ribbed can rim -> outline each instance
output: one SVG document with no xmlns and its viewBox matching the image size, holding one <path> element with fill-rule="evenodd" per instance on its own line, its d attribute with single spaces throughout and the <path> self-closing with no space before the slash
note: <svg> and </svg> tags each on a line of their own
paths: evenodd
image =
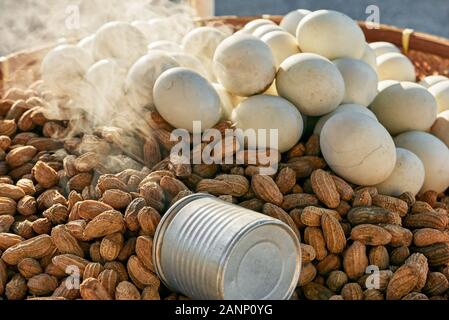
<svg viewBox="0 0 449 320">
<path fill-rule="evenodd" d="M 179 211 L 189 203 L 195 200 L 203 198 L 215 198 L 213 195 L 207 194 L 197 193 L 185 197 L 179 200 L 166 211 L 159 223 L 156 229 L 155 234 L 153 240 L 153 247 L 152 251 L 153 259 L 153 265 L 155 266 L 155 270 L 161 281 L 167 288 L 173 291 L 177 291 L 175 289 L 170 287 L 168 284 L 161 265 L 161 252 L 162 240 L 167 229 L 171 222 L 176 216 Z"/>
</svg>

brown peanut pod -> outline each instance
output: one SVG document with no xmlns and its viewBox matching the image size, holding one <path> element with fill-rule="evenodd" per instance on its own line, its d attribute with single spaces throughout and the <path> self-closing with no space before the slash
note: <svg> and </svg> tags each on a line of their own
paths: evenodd
<svg viewBox="0 0 449 320">
<path fill-rule="evenodd" d="M 424 228 L 422 229 L 418 229 L 413 232 L 413 242 L 415 246 L 420 247 L 424 247 L 432 245 L 441 242 L 449 242 L 449 234 L 447 234 L 439 230 L 435 229 L 428 228 Z"/>
<path fill-rule="evenodd" d="M 65 253 L 76 255 L 80 257 L 84 257 L 84 251 L 80 246 L 77 239 L 68 231 L 64 225 L 58 225 L 52 229 L 51 234 L 52 240 L 55 245 L 58 249 L 61 254 L 67 254 Z"/>
<path fill-rule="evenodd" d="M 20 274 L 16 273 L 17 274 L 14 274 L 10 281 L 5 285 L 4 293 L 5 295 L 8 300 L 21 300 L 25 299 L 28 290 L 27 283 L 27 281 Z"/>
<path fill-rule="evenodd" d="M 367 207 L 372 206 L 372 198 L 368 190 L 360 190 L 356 192 L 355 191 L 352 203 L 353 207 Z"/>
<path fill-rule="evenodd" d="M 294 170 L 290 168 L 286 167 L 282 169 L 281 169 L 278 174 L 276 178 L 276 183 L 281 193 L 286 194 L 290 192 L 296 184 L 296 174 Z"/>
<path fill-rule="evenodd" d="M 350 210 L 346 216 L 351 225 L 368 224 L 382 224 L 380 223 L 389 224 L 397 224 L 395 216 L 387 210 L 383 208 L 377 207 L 355 207 Z"/>
<path fill-rule="evenodd" d="M 136 243 L 137 239 L 134 237 L 130 237 L 132 238 L 127 239 L 122 248 L 117 258 L 118 260 L 123 261 L 127 260 L 128 258 L 136 252 Z"/>
<path fill-rule="evenodd" d="M 395 247 L 406 246 L 410 246 L 413 238 L 413 235 L 411 231 L 398 225 L 390 224 L 382 224 L 381 227 L 385 229 L 391 236 L 391 240 L 389 244 L 390 246 Z"/>
<path fill-rule="evenodd" d="M 410 251 L 408 247 L 404 246 L 400 246 L 402 247 L 395 248 L 395 249 L 391 251 L 390 256 L 390 263 L 393 265 L 398 266 L 402 265 L 405 261 L 410 255 Z"/>
<path fill-rule="evenodd" d="M 323 233 L 320 228 L 314 227 L 307 227 L 304 231 L 304 241 L 315 249 L 316 255 L 316 259 L 320 261 L 324 259 L 327 256 L 328 252 L 326 248 L 326 244 Z"/>
<path fill-rule="evenodd" d="M 339 292 L 344 285 L 349 281 L 348 276 L 343 271 L 339 270 L 335 270 L 330 273 L 326 281 L 326 284 L 328 288 L 335 292 Z"/>
<path fill-rule="evenodd" d="M 30 258 L 24 258 L 26 259 L 21 260 L 17 266 L 18 269 L 20 273 L 24 278 L 28 279 L 39 274 L 43 273 L 43 271 L 42 267 L 37 260 Z"/>
<path fill-rule="evenodd" d="M 304 244 L 305 243 L 300 243 L 301 249 L 302 254 L 301 255 L 302 263 L 304 264 L 308 262 L 312 262 L 315 259 L 316 255 L 315 249 L 310 245 Z"/>
<path fill-rule="evenodd" d="M 300 235 L 299 231 L 290 215 L 281 208 L 275 205 L 270 203 L 265 203 L 267 204 L 264 204 L 262 212 L 267 215 L 273 218 L 281 221 L 288 225 L 294 231 L 300 241 Z"/>
<path fill-rule="evenodd" d="M 428 260 L 429 265 L 432 266 L 440 266 L 445 265 L 449 263 L 449 243 L 439 243 L 428 246 L 414 249 L 416 250 L 414 251 L 424 254 Z"/>
<path fill-rule="evenodd" d="M 364 297 L 362 288 L 361 287 L 358 283 L 347 283 L 349 284 L 345 284 L 341 290 L 341 296 L 342 296 L 344 300 L 363 300 Z"/>
<path fill-rule="evenodd" d="M 412 229 L 425 228 L 431 228 L 439 230 L 444 230 L 446 227 L 448 222 L 449 216 L 434 212 L 427 212 L 425 213 L 419 213 L 408 215 L 404 218 L 404 225 L 408 228 Z"/>
<path fill-rule="evenodd" d="M 256 175 L 252 177 L 251 184 L 252 189 L 257 197 L 262 200 L 266 202 L 274 204 L 280 206 L 283 201 L 283 195 L 274 181 L 271 177 L 264 175 Z"/>
<path fill-rule="evenodd" d="M 99 274 L 98 279 L 103 286 L 109 294 L 111 297 L 115 297 L 116 288 L 119 282 L 119 277 L 118 273 L 114 270 L 110 269 L 105 269 Z"/>
<path fill-rule="evenodd" d="M 115 260 L 118 256 L 124 244 L 124 238 L 122 234 L 123 233 L 118 232 L 107 235 L 103 238 L 100 245 L 100 254 L 102 258 L 106 261 L 111 261 Z"/>
<path fill-rule="evenodd" d="M 341 268 L 341 260 L 339 256 L 335 254 L 329 254 L 321 261 L 316 265 L 316 268 L 319 273 L 319 274 L 324 276 L 335 270 L 337 270 Z"/>
<path fill-rule="evenodd" d="M 83 277 L 83 279 L 92 278 L 98 278 L 99 274 L 104 270 L 104 267 L 99 263 L 93 262 L 87 264 L 84 270 Z"/>
<path fill-rule="evenodd" d="M 81 283 L 80 290 L 80 294 L 83 300 L 110 300 L 112 299 L 107 291 L 103 286 L 100 281 L 94 278 L 87 278 Z"/>
<path fill-rule="evenodd" d="M 110 189 L 105 191 L 100 199 L 100 201 L 110 206 L 114 209 L 118 210 L 126 208 L 131 202 L 132 200 L 132 196 L 127 192 L 117 189 Z"/>
<path fill-rule="evenodd" d="M 358 241 L 354 241 L 346 250 L 343 255 L 343 267 L 345 272 L 350 279 L 357 279 L 363 275 L 368 265 L 368 258 L 366 254 L 366 246 L 362 243 Z"/>
<path fill-rule="evenodd" d="M 38 275 L 34 276 L 28 280 L 27 285 L 30 293 L 37 296 L 43 296 L 48 295 L 54 292 L 58 286 L 58 281 L 56 278 L 45 273 L 43 273 Z"/>
<path fill-rule="evenodd" d="M 302 265 L 300 276 L 298 280 L 298 286 L 303 286 L 311 282 L 315 279 L 317 272 L 316 268 L 315 267 L 312 263 L 306 263 Z"/>
<path fill-rule="evenodd" d="M 419 213 L 432 212 L 434 211 L 432 206 L 430 206 L 427 202 L 421 201 L 416 201 L 411 208 L 411 212 L 412 214 Z"/>
<path fill-rule="evenodd" d="M 306 207 L 302 210 L 301 219 L 302 224 L 309 226 L 317 227 L 321 226 L 321 220 L 323 213 L 327 213 L 331 215 L 339 221 L 343 220 L 342 219 L 338 212 L 334 210 L 311 206 L 307 206 L 309 207 Z"/>
<path fill-rule="evenodd" d="M 153 239 L 150 237 L 145 236 L 141 236 L 137 238 L 135 248 L 136 255 L 145 267 L 153 272 L 156 272 L 153 263 L 152 255 Z"/>
<path fill-rule="evenodd" d="M 137 256 L 131 256 L 128 261 L 127 266 L 128 273 L 132 281 L 139 289 L 143 289 L 144 287 L 153 285 L 154 286 L 159 286 L 160 282 L 156 275 L 154 274 L 144 266 Z"/>
<path fill-rule="evenodd" d="M 403 300 L 429 300 L 427 296 L 425 294 L 417 292 L 412 292 L 406 295 L 406 296 L 401 299 Z"/>
<path fill-rule="evenodd" d="M 449 289 L 449 282 L 445 275 L 439 272 L 430 272 L 428 275 L 426 283 L 424 287 L 423 286 L 423 291 L 426 295 L 431 297 L 434 296 L 438 296 L 443 295 L 443 293 Z"/>
<path fill-rule="evenodd" d="M 393 275 L 388 285 L 386 295 L 386 300 L 399 300 L 411 292 L 416 286 L 418 279 L 415 268 L 412 266 L 407 264 L 400 267 Z"/>
<path fill-rule="evenodd" d="M 375 301 L 380 300 L 384 300 L 384 296 L 382 292 L 376 289 L 370 288 L 372 289 L 367 289 L 363 292 L 364 298 L 364 300 L 373 300 Z"/>
<path fill-rule="evenodd" d="M 319 169 L 312 172 L 310 179 L 312 188 L 318 199 L 322 202 L 329 208 L 335 208 L 339 205 L 340 201 L 340 194 L 338 193 L 336 185 L 331 175 L 327 172 L 321 169 Z"/>
<path fill-rule="evenodd" d="M 328 300 L 333 296 L 333 292 L 329 289 L 322 285 L 312 282 L 311 282 L 303 286 L 302 287 L 302 291 L 307 300 Z"/>
<path fill-rule="evenodd" d="M 318 199 L 315 195 L 304 193 L 296 193 L 292 194 L 289 194 L 284 196 L 284 200 L 282 203 L 281 207 L 285 210 L 289 210 L 297 208 L 304 208 L 308 206 L 317 206 L 319 203 Z"/>
<path fill-rule="evenodd" d="M 334 182 L 336 186 L 337 190 L 340 195 L 341 200 L 348 201 L 350 201 L 354 196 L 354 191 L 353 189 L 346 181 L 339 177 L 334 175 L 331 175 Z"/>
<path fill-rule="evenodd" d="M 321 225 L 327 249 L 332 253 L 342 253 L 346 246 L 346 238 L 343 229 L 338 221 L 334 216 L 327 213 L 324 213 L 321 218 Z"/>
<path fill-rule="evenodd" d="M 366 245 L 375 246 L 386 245 L 390 243 L 392 237 L 390 233 L 381 227 L 375 225 L 367 224 L 361 224 L 352 228 L 351 235 L 351 239 L 362 243 Z"/>
<path fill-rule="evenodd" d="M 139 291 L 135 285 L 127 281 L 122 281 L 117 285 L 115 293 L 115 299 L 118 300 L 140 300 L 141 296 Z"/>
<path fill-rule="evenodd" d="M 381 195 L 377 195 L 372 198 L 373 204 L 373 205 L 378 206 L 397 213 L 402 217 L 403 217 L 407 214 L 408 210 L 408 206 L 406 202 L 398 198 L 390 197 L 392 196 Z"/>
<path fill-rule="evenodd" d="M 389 265 L 389 256 L 388 251 L 385 246 L 375 246 L 370 249 L 369 254 L 369 261 L 370 265 L 374 265 L 378 267 L 380 270 L 387 269 L 388 269 Z"/>
</svg>

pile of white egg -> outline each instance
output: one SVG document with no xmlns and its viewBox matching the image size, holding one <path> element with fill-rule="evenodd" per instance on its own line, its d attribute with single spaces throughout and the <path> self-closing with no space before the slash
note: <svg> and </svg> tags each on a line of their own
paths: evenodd
<svg viewBox="0 0 449 320">
<path fill-rule="evenodd" d="M 278 129 L 278 151 L 286 152 L 298 143 L 304 132 L 304 118 L 316 119 L 314 133 L 319 135 L 322 153 L 330 168 L 351 183 L 367 186 L 377 186 L 382 193 L 396 196 L 407 190 L 415 194 L 429 190 L 444 192 L 449 185 L 449 79 L 443 76 L 429 76 L 417 84 L 414 65 L 394 44 L 383 42 L 367 43 L 363 31 L 353 19 L 339 12 L 327 10 L 310 11 L 300 9 L 287 14 L 278 26 L 269 19 L 258 19 L 251 21 L 234 34 L 223 28 L 201 27 L 186 31 L 182 41 L 175 42 L 167 37 L 166 28 L 156 28 L 157 21 L 127 23 L 123 22 L 108 23 L 76 46 L 66 46 L 54 49 L 44 60 L 42 71 L 46 85 L 58 94 L 74 96 L 86 85 L 102 96 L 107 108 L 126 110 L 126 106 L 139 113 L 146 109 L 157 110 L 172 126 L 192 131 L 192 121 L 201 121 L 203 130 L 213 127 L 220 119 L 231 120 L 239 129 Z M 248 148 L 262 147 L 256 143 Z"/>
</svg>

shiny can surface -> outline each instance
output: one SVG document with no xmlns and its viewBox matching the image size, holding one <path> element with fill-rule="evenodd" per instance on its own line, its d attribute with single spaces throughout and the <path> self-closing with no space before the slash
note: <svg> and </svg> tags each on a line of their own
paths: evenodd
<svg viewBox="0 0 449 320">
<path fill-rule="evenodd" d="M 299 278 L 301 262 L 301 251 L 298 239 L 292 229 L 282 222 L 265 215 L 231 204 L 206 194 L 195 194 L 180 200 L 168 210 L 159 224 L 154 238 L 153 257 L 157 273 L 166 286 L 174 291 L 182 293 L 193 299 L 216 300 L 263 300 L 281 300 L 290 298 L 295 289 Z"/>
</svg>

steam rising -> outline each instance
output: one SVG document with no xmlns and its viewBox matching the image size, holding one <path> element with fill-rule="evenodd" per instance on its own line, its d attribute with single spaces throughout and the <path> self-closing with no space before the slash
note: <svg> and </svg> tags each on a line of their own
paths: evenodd
<svg viewBox="0 0 449 320">
<path fill-rule="evenodd" d="M 157 77 L 168 68 L 179 66 L 185 66 L 196 70 L 210 80 L 216 79 L 211 69 L 213 53 L 218 43 L 232 32 L 226 26 L 208 33 L 197 33 L 186 45 L 185 36 L 196 27 L 194 20 L 194 10 L 184 1 L 154 0 L 51 0 L 43 1 L 23 0 L 19 7 L 16 0 L 2 0 L 0 19 L 8 26 L 0 30 L 0 52 L 8 52 L 54 42 L 59 38 L 65 38 L 61 47 L 47 57 L 42 66 L 44 83 L 43 90 L 50 90 L 55 97 L 48 102 L 46 116 L 51 120 L 70 120 L 68 137 L 82 137 L 76 153 L 82 153 L 86 146 L 93 145 L 95 135 L 103 138 L 117 146 L 127 157 L 119 156 L 112 150 L 99 150 L 94 146 L 92 151 L 102 156 L 102 165 L 111 169 L 134 167 L 136 162 L 144 164 L 142 147 L 146 139 L 153 135 L 150 128 L 145 122 L 144 114 L 153 107 L 152 90 Z M 78 61 L 73 57 L 82 50 Z M 212 37 L 214 33 L 218 35 L 217 39 Z M 21 13 L 14 11 L 20 8 Z"/>
</svg>

